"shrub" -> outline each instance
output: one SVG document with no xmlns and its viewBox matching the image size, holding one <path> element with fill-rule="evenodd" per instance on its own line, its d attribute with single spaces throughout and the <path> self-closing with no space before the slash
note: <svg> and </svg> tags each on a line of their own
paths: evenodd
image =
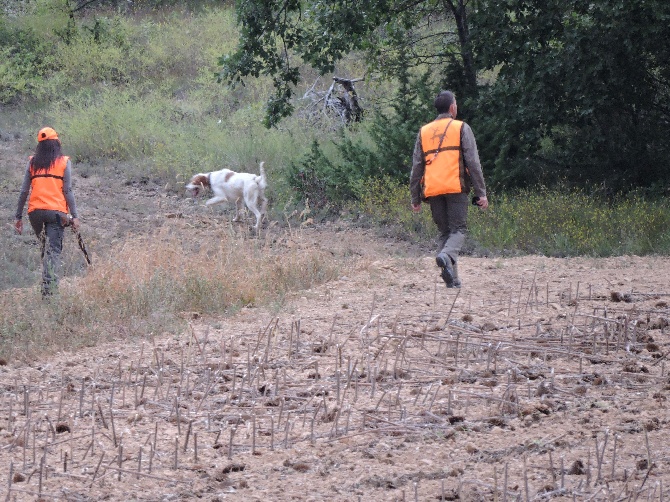
<svg viewBox="0 0 670 502">
<path fill-rule="evenodd" d="M 7 104 L 27 95 L 42 95 L 44 78 L 53 66 L 53 56 L 51 47 L 30 28 L 23 28 L 7 23 L 0 17 L 0 103 Z"/>
<path fill-rule="evenodd" d="M 333 165 L 323 153 L 317 140 L 313 140 L 310 151 L 304 154 L 298 163 L 291 162 L 286 172 L 289 186 L 296 191 L 300 200 L 318 210 L 328 207 L 332 207 L 335 200 L 341 199 L 343 195 L 337 193 L 338 184 L 334 179 L 334 170 Z"/>
<path fill-rule="evenodd" d="M 429 72 L 417 78 L 412 78 L 404 66 L 398 77 L 398 87 L 391 101 L 391 111 L 379 110 L 372 118 L 366 130 L 354 131 L 335 144 L 342 158 L 342 170 L 351 173 L 354 180 L 358 181 L 372 177 L 384 177 L 403 182 L 408 179 L 412 166 L 412 157 L 417 134 L 421 126 L 435 118 L 435 111 L 432 104 L 436 91 L 431 85 Z"/>
</svg>

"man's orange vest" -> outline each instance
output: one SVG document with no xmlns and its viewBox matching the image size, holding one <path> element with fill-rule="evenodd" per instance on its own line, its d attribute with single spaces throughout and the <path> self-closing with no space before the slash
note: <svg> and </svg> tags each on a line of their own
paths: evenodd
<svg viewBox="0 0 670 502">
<path fill-rule="evenodd" d="M 421 140 L 425 161 L 425 171 L 423 180 L 424 192 L 424 197 L 428 197 L 446 194 L 459 193 L 463 191 L 462 179 L 465 173 L 461 171 L 461 130 L 463 122 L 448 118 L 435 120 L 421 128 Z"/>
<path fill-rule="evenodd" d="M 69 212 L 63 192 L 64 175 L 69 158 L 65 156 L 61 156 L 55 160 L 48 171 L 36 173 L 33 167 L 30 168 L 31 182 L 31 190 L 28 209 L 28 213 L 38 209 L 55 210 L 65 213 Z"/>
</svg>

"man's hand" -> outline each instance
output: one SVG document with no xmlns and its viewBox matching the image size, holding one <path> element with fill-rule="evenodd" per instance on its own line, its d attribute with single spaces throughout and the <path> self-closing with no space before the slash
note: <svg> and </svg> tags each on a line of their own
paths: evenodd
<svg viewBox="0 0 670 502">
<path fill-rule="evenodd" d="M 421 203 L 417 204 L 412 204 L 412 209 L 414 213 L 419 213 L 421 210 Z"/>
<path fill-rule="evenodd" d="M 70 223 L 74 231 L 78 231 L 78 230 L 80 226 L 79 218 L 72 218 Z"/>
<path fill-rule="evenodd" d="M 481 197 L 480 196 L 476 204 L 483 210 L 486 210 L 488 207 L 489 206 L 487 197 L 485 196 Z"/>
<path fill-rule="evenodd" d="M 14 226 L 18 234 L 22 234 L 23 228 L 23 221 L 19 219 L 20 220 L 16 220 Z"/>
</svg>

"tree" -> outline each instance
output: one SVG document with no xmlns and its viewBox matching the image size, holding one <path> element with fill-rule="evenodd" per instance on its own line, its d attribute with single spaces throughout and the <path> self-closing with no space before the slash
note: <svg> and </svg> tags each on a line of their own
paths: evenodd
<svg viewBox="0 0 670 502">
<path fill-rule="evenodd" d="M 266 125 L 270 127 L 293 112 L 291 99 L 300 80 L 300 66 L 303 61 L 323 74 L 333 71 L 336 62 L 352 51 L 363 51 L 372 69 L 381 69 L 387 77 L 397 75 L 400 54 L 414 65 L 430 64 L 441 70 L 450 66 L 460 85 L 474 92 L 476 87 L 476 76 L 467 19 L 467 0 L 429 0 L 419 1 L 397 0 L 273 0 L 236 0 L 235 7 L 241 33 L 237 50 L 219 59 L 222 69 L 218 78 L 232 84 L 242 82 L 244 78 L 267 75 L 272 78 L 275 91 L 267 106 Z"/>
<path fill-rule="evenodd" d="M 603 185 L 607 190 L 625 191 L 635 187 L 658 189 L 670 183 L 670 43 L 670 3 L 666 0 L 601 0 L 595 3 L 578 0 L 318 0 L 236 0 L 236 10 L 242 34 L 236 52 L 222 57 L 220 78 L 234 84 L 249 76 L 270 75 L 276 90 L 268 105 L 266 125 L 271 126 L 292 112 L 291 99 L 300 80 L 300 67 L 305 62 L 323 74 L 333 71 L 336 62 L 351 51 L 362 51 L 371 68 L 396 79 L 407 66 L 430 68 L 441 86 L 455 90 L 477 135 L 481 158 L 490 180 L 506 188 L 563 182 L 576 185 Z"/>
<path fill-rule="evenodd" d="M 498 72 L 493 84 L 482 94 L 478 112 L 481 124 L 479 140 L 482 157 L 494 161 L 493 180 L 507 187 L 562 181 L 578 185 L 599 184 L 615 191 L 626 191 L 634 187 L 654 187 L 670 180 L 670 50 L 667 42 L 670 38 L 670 4 L 665 0 L 644 0 L 584 2 L 577 0 L 482 0 L 472 18 L 474 47 L 480 67 Z"/>
</svg>

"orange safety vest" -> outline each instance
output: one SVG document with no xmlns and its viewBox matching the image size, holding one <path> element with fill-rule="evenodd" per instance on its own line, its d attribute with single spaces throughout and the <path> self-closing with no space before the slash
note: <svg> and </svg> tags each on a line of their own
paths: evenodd
<svg viewBox="0 0 670 502">
<path fill-rule="evenodd" d="M 55 160 L 48 171 L 42 171 L 35 173 L 33 167 L 30 168 L 31 184 L 31 190 L 28 208 L 28 213 L 39 209 L 54 210 L 66 213 L 68 212 L 68 206 L 63 191 L 64 175 L 69 157 L 61 156 Z"/>
<path fill-rule="evenodd" d="M 423 179 L 424 198 L 446 194 L 460 193 L 464 192 L 464 182 L 465 170 L 461 158 L 461 130 L 463 122 L 448 118 L 444 118 L 433 121 L 421 128 L 421 142 L 425 160 L 425 171 Z"/>
</svg>

